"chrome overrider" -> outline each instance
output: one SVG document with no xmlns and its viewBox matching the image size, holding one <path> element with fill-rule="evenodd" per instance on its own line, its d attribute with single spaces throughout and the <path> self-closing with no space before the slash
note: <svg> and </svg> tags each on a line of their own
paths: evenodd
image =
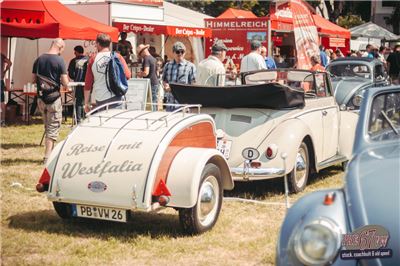
<svg viewBox="0 0 400 266">
<path fill-rule="evenodd" d="M 231 167 L 230 170 L 232 174 L 232 175 L 241 176 L 246 180 L 249 180 L 249 177 L 254 176 L 259 176 L 278 177 L 283 176 L 285 172 L 285 169 L 281 168 L 252 168 L 251 165 L 251 161 L 249 160 L 245 160 L 243 166 L 244 167 Z"/>
</svg>

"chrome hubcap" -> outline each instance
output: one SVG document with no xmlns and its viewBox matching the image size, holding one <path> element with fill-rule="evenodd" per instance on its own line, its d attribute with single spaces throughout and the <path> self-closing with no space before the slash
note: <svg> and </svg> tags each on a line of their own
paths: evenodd
<svg viewBox="0 0 400 266">
<path fill-rule="evenodd" d="M 302 187 L 305 181 L 307 172 L 307 168 L 308 164 L 305 150 L 301 147 L 300 146 L 298 153 L 297 153 L 295 169 L 295 176 L 296 184 L 298 187 Z"/>
<path fill-rule="evenodd" d="M 199 218 L 200 223 L 204 226 L 207 226 L 213 222 L 215 218 L 217 212 L 218 204 L 219 196 L 220 198 L 219 192 L 219 188 L 218 183 L 216 177 L 212 176 L 208 176 L 204 181 L 201 186 L 198 199 L 197 206 L 197 211 Z"/>
</svg>

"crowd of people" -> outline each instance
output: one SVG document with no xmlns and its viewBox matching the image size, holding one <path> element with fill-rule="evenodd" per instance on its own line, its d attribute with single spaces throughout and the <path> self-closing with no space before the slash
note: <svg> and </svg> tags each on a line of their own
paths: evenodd
<svg viewBox="0 0 400 266">
<path fill-rule="evenodd" d="M 44 161 L 46 161 L 57 139 L 61 125 L 62 113 L 61 95 L 60 90 L 61 86 L 68 87 L 68 81 L 85 82 L 85 86 L 75 86 L 76 110 L 76 116 L 78 124 L 91 108 L 90 98 L 92 93 L 97 106 L 108 103 L 122 100 L 122 96 L 118 96 L 106 87 L 106 67 L 114 52 L 120 61 L 127 79 L 131 78 L 132 74 L 128 66 L 131 62 L 131 57 L 134 48 L 127 39 L 127 35 L 123 31 L 119 43 L 113 44 L 109 35 L 102 33 L 98 34 L 96 40 L 97 53 L 90 57 L 86 56 L 82 46 L 74 47 L 74 57 L 66 68 L 64 60 L 60 56 L 64 51 L 65 43 L 62 39 L 58 38 L 53 41 L 48 52 L 41 55 L 34 62 L 32 71 L 34 83 L 38 86 L 37 104 L 42 113 L 45 129 L 45 152 Z M 136 74 L 137 78 L 146 78 L 150 80 L 152 99 L 152 111 L 158 110 L 159 95 L 160 90 L 164 92 L 164 100 L 166 111 L 172 111 L 176 109 L 178 103 L 171 92 L 169 84 L 172 82 L 176 83 L 218 86 L 223 86 L 229 81 L 236 80 L 239 73 L 238 69 L 231 59 L 226 57 L 228 49 L 221 40 L 217 40 L 211 47 L 211 54 L 197 65 L 185 59 L 186 47 L 182 42 L 175 42 L 172 47 L 173 56 L 171 60 L 161 58 L 156 52 L 155 48 L 145 44 L 138 45 L 136 49 L 136 55 L 142 66 Z M 267 49 L 257 39 L 250 42 L 251 51 L 241 59 L 240 72 L 245 72 L 266 69 L 284 68 L 291 66 L 279 53 L 273 57 L 267 55 Z M 388 51 L 387 46 L 378 48 L 373 45 L 369 44 L 364 51 L 351 51 L 346 56 L 375 58 L 382 61 L 394 84 L 399 84 L 400 58 L 400 45 L 396 45 L 393 51 Z M 320 55 L 311 57 L 312 71 L 324 71 L 326 66 L 333 60 L 345 55 L 339 49 L 335 51 L 320 46 Z M 1 93 L 2 114 L 1 121 L 4 122 L 4 80 L 5 72 L 11 67 L 11 61 L 2 54 L 1 72 L 2 76 Z M 116 104 L 111 107 L 119 108 L 120 104 Z"/>
</svg>

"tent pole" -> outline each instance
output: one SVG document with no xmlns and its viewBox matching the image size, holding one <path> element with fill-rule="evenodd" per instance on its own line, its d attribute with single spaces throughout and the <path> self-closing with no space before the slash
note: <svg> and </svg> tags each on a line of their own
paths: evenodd
<svg viewBox="0 0 400 266">
<path fill-rule="evenodd" d="M 267 55 L 271 57 L 272 57 L 272 45 L 271 28 L 271 20 L 270 18 L 267 22 L 267 48 L 268 46 L 267 51 L 268 51 Z"/>
</svg>

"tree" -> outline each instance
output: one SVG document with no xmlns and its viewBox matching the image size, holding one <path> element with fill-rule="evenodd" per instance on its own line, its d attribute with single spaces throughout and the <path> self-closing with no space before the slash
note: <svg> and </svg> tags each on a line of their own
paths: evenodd
<svg viewBox="0 0 400 266">
<path fill-rule="evenodd" d="M 388 25 L 392 25 L 393 29 L 393 33 L 398 35 L 399 33 L 400 35 L 400 2 L 396 2 L 395 8 L 390 17 L 385 17 L 385 23 Z"/>
<path fill-rule="evenodd" d="M 360 25 L 366 23 L 360 18 L 362 17 L 358 15 L 348 14 L 350 15 L 343 16 L 339 16 L 338 19 L 338 25 L 347 29 Z"/>
</svg>

